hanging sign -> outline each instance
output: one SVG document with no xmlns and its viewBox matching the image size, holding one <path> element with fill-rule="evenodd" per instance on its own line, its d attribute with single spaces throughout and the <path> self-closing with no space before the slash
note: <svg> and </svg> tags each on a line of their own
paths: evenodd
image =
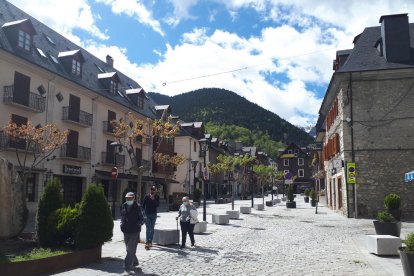
<svg viewBox="0 0 414 276">
<path fill-rule="evenodd" d="M 347 180 L 348 184 L 356 184 L 356 166 L 355 162 L 348 162 L 347 165 Z"/>
</svg>

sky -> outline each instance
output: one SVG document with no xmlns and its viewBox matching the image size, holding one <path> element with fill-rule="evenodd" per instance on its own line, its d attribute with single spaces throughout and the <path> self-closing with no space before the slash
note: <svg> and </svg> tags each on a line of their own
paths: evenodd
<svg viewBox="0 0 414 276">
<path fill-rule="evenodd" d="M 316 123 L 320 106 L 333 72 L 332 64 L 336 50 L 353 49 L 352 39 L 363 31 L 365 27 L 378 26 L 380 15 L 407 13 L 413 17 L 409 22 L 414 22 L 414 1 L 410 0 L 369 1 L 351 0 L 158 0 L 75 0 L 67 1 L 45 0 L 11 0 L 10 2 L 104 61 L 107 54 L 114 58 L 114 67 L 135 80 L 148 92 L 156 92 L 171 96 L 203 88 L 214 87 L 228 89 L 274 113 L 296 126 L 308 126 Z"/>
</svg>

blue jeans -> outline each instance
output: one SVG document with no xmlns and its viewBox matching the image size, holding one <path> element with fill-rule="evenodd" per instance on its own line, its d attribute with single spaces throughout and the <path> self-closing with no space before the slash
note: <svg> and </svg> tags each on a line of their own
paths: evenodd
<svg viewBox="0 0 414 276">
<path fill-rule="evenodd" d="M 154 233 L 154 229 L 157 217 L 157 214 L 147 214 L 146 223 L 146 241 L 148 242 L 152 242 Z"/>
</svg>

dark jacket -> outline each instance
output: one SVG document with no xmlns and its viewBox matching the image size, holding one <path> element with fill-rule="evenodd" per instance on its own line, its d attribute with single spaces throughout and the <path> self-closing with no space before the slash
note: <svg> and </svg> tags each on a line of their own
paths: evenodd
<svg viewBox="0 0 414 276">
<path fill-rule="evenodd" d="M 126 202 L 121 206 L 121 231 L 125 233 L 133 233 L 140 232 L 141 230 L 141 226 L 143 223 L 144 219 L 140 205 L 139 205 L 135 200 L 133 204 L 129 206 Z"/>
<path fill-rule="evenodd" d="M 157 208 L 159 205 L 159 197 L 156 193 L 154 196 L 154 199 L 151 199 L 150 195 L 146 195 L 144 198 L 143 202 L 142 207 L 147 215 L 150 214 L 157 214 Z"/>
</svg>

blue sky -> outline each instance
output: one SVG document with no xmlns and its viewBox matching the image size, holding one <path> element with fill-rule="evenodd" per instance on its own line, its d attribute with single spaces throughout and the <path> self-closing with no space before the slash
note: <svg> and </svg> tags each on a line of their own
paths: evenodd
<svg viewBox="0 0 414 276">
<path fill-rule="evenodd" d="M 393 0 L 364 1 L 344 0 L 209 0 L 75 0 L 67 1 L 45 0 L 14 0 L 9 1 L 103 60 L 108 53 L 115 59 L 114 66 L 137 81 L 148 92 L 157 92 L 168 95 L 174 95 L 206 87 L 216 87 L 230 90 L 275 113 L 295 125 L 304 126 L 315 124 L 321 102 L 332 74 L 332 63 L 336 50 L 352 48 L 352 39 L 369 26 L 379 26 L 378 22 L 381 15 L 400 13 L 414 14 L 414 1 Z"/>
</svg>

